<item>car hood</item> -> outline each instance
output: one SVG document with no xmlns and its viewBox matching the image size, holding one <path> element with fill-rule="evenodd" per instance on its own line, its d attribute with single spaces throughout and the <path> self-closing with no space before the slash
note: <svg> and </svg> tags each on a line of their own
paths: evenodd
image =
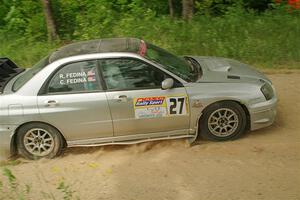
<svg viewBox="0 0 300 200">
<path fill-rule="evenodd" d="M 190 56 L 198 62 L 201 66 L 202 72 L 202 76 L 196 82 L 251 82 L 261 80 L 271 83 L 271 82 L 265 75 L 246 64 L 240 62 L 232 59 L 216 57 L 208 57 L 194 56 Z"/>
</svg>

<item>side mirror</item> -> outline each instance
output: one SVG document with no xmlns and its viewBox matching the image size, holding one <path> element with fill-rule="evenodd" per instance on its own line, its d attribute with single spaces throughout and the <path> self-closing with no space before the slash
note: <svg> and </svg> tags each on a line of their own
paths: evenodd
<svg viewBox="0 0 300 200">
<path fill-rule="evenodd" d="M 169 78 L 165 79 L 162 83 L 161 88 L 164 90 L 171 89 L 172 88 L 174 84 L 174 80 L 172 78 Z"/>
</svg>

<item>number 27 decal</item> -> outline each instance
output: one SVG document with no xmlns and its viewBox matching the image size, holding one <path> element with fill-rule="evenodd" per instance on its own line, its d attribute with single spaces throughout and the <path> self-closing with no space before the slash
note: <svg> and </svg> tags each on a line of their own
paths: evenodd
<svg viewBox="0 0 300 200">
<path fill-rule="evenodd" d="M 184 115 L 188 113 L 187 108 L 187 98 L 184 96 L 180 97 L 171 97 L 167 98 L 167 102 L 168 112 L 169 115 Z"/>
</svg>

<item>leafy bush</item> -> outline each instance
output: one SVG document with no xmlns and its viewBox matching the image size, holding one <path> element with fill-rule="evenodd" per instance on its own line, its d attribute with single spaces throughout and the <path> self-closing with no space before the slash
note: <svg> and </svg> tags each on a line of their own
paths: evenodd
<svg viewBox="0 0 300 200">
<path fill-rule="evenodd" d="M 230 6 L 221 4 L 222 8 L 222 15 L 215 16 L 208 13 L 200 12 L 219 2 L 218 0 L 204 0 L 197 9 L 196 14 L 192 21 L 188 23 L 179 18 L 171 19 L 167 14 L 166 2 L 159 0 L 148 2 L 141 0 L 103 0 L 95 1 L 89 0 L 81 1 L 63 0 L 53 0 L 53 9 L 61 40 L 53 44 L 48 42 L 44 20 L 40 4 L 32 0 L 25 0 L 19 1 L 7 0 L 10 6 L 2 8 L 7 12 L 4 23 L 0 21 L 0 56 L 7 56 L 16 61 L 19 65 L 28 67 L 57 47 L 72 41 L 109 37 L 135 37 L 144 39 L 178 54 L 217 56 L 230 57 L 252 64 L 267 66 L 290 64 L 297 67 L 300 60 L 300 12 L 289 12 L 289 9 L 281 5 L 268 4 L 273 8 L 257 14 L 255 10 L 245 10 L 241 1 L 228 1 Z M 157 5 L 166 5 L 161 8 Z"/>
</svg>

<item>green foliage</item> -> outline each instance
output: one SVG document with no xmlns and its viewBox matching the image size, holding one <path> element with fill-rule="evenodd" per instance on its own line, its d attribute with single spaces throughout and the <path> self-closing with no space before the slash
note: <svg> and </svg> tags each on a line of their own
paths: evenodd
<svg viewBox="0 0 300 200">
<path fill-rule="evenodd" d="M 19 160 L 7 160 L 3 161 L 0 161 L 0 167 L 9 166 L 15 166 L 21 163 L 23 163 Z"/>
<path fill-rule="evenodd" d="M 8 199 L 15 200 L 13 199 L 23 200 L 27 199 L 38 198 L 36 193 L 32 193 L 32 189 L 30 185 L 24 184 L 26 185 L 19 184 L 16 177 L 10 169 L 5 167 L 6 168 L 2 168 L 2 173 L 5 178 L 7 178 L 7 180 L 0 180 L 0 199 Z M 77 199 L 79 200 L 79 197 L 75 197 L 74 195 L 75 191 L 71 190 L 71 186 L 67 185 L 63 180 L 56 189 L 60 191 L 64 200 L 68 200 Z M 43 199 L 61 199 L 61 196 L 57 197 L 52 194 L 47 192 L 41 191 L 41 195 L 43 196 Z"/>
<path fill-rule="evenodd" d="M 3 188 L 3 183 L 0 179 L 0 192 Z"/>
<path fill-rule="evenodd" d="M 31 38 L 23 37 L 13 37 L 7 36 L 1 37 L 1 30 L 0 33 L 0 45 L 1 43 L 0 52 L 0 57 L 9 57 L 13 59 L 19 66 L 25 67 L 29 67 L 31 66 L 49 53 L 49 52 L 54 50 L 58 45 L 59 44 L 53 43 L 48 43 L 45 38 L 45 41 L 35 40 Z"/>
<path fill-rule="evenodd" d="M 70 187 L 71 186 L 66 185 L 64 181 L 62 181 L 57 188 L 59 190 L 63 193 L 63 199 L 66 200 L 71 200 L 75 198 L 73 198 L 75 191 L 72 191 Z M 77 199 L 79 199 L 78 197 Z"/>
<path fill-rule="evenodd" d="M 3 175 L 7 177 L 10 185 L 12 187 L 10 188 L 15 188 L 16 186 L 16 178 L 8 168 L 4 168 L 3 171 Z"/>
<path fill-rule="evenodd" d="M 269 66 L 291 63 L 295 66 L 300 62 L 300 12 L 292 12 L 285 6 L 270 3 L 271 1 L 265 0 L 260 2 L 241 0 L 237 1 L 229 0 L 197 0 L 195 17 L 188 23 L 179 18 L 171 19 L 168 15 L 168 6 L 167 1 L 163 0 L 146 1 L 142 0 L 86 0 L 82 1 L 76 0 L 52 0 L 52 7 L 61 40 L 55 43 L 48 43 L 44 16 L 40 1 L 30 0 L 0 0 L 1 15 L 0 24 L 0 56 L 8 56 L 22 66 L 29 67 L 47 54 L 59 46 L 74 41 L 108 37 L 136 37 L 144 39 L 178 54 L 185 54 L 215 56 L 231 57 L 248 63 Z M 261 2 L 266 7 L 272 8 L 258 14 L 256 7 L 262 8 Z M 174 0 L 175 12 L 180 12 L 180 0 Z"/>
<path fill-rule="evenodd" d="M 7 168 L 2 168 L 4 177 L 6 177 L 8 182 L 8 186 L 1 181 L 0 182 L 0 188 L 1 192 L 0 195 L 0 199 L 17 199 L 22 200 L 25 198 L 25 194 L 24 191 L 20 190 L 17 181 L 16 177 L 13 174 L 11 170 Z"/>
<path fill-rule="evenodd" d="M 45 39 L 47 35 L 46 32 L 46 27 L 44 21 L 44 16 L 42 12 L 41 2 L 34 0 L 24 0 L 20 1 L 10 0 L 0 0 L 0 5 L 1 11 L 0 18 L 1 16 L 0 23 L 0 29 L 2 33 L 11 37 L 17 37 L 24 36 L 28 38 L 32 38 L 37 40 L 41 40 Z"/>
</svg>

